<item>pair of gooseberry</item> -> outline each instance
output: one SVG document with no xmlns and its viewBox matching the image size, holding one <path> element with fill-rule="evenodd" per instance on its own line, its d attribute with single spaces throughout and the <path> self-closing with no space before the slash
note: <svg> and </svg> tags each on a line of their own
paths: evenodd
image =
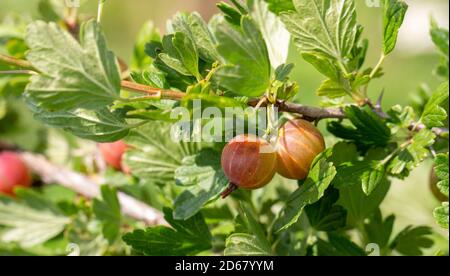
<svg viewBox="0 0 450 276">
<path fill-rule="evenodd" d="M 316 156 L 322 152 L 325 148 L 325 143 L 322 135 L 316 127 L 307 121 L 298 119 L 288 121 L 280 130 L 277 144 L 274 148 L 269 142 L 254 135 L 246 134 L 237 136 L 228 143 L 225 147 L 222 154 L 221 161 L 223 171 L 230 181 L 230 187 L 221 195 L 224 197 L 228 196 L 234 189 L 240 188 L 251 190 L 257 189 L 263 187 L 269 183 L 277 173 L 288 179 L 302 180 L 307 177 L 311 165 Z"/>
</svg>

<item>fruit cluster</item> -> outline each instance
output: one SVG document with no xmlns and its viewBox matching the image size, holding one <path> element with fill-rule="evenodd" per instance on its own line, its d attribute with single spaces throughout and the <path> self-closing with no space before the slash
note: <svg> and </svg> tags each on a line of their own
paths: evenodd
<svg viewBox="0 0 450 276">
<path fill-rule="evenodd" d="M 240 135 L 231 140 L 225 147 L 222 154 L 221 162 L 224 173 L 228 178 L 231 184 L 229 190 L 224 192 L 223 196 L 227 195 L 234 189 L 238 187 L 251 190 L 261 188 L 268 184 L 277 173 L 287 178 L 292 179 L 301 180 L 306 178 L 313 160 L 325 149 L 325 143 L 322 135 L 317 128 L 305 120 L 297 119 L 286 122 L 279 131 L 278 140 L 275 147 L 265 140 L 251 134 Z"/>
</svg>

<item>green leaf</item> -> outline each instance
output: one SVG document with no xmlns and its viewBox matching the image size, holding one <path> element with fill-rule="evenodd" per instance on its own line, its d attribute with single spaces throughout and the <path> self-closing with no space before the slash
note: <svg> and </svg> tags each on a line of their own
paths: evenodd
<svg viewBox="0 0 450 276">
<path fill-rule="evenodd" d="M 38 4 L 38 10 L 43 19 L 47 21 L 58 21 L 64 18 L 64 10 L 65 6 L 63 1 L 55 0 L 40 0 Z"/>
<path fill-rule="evenodd" d="M 186 143 L 179 143 L 172 140 L 171 133 L 171 125 L 167 123 L 155 122 L 150 122 L 145 125 L 131 131 L 129 135 L 126 139 L 126 143 L 131 146 L 125 155 L 125 163 L 130 169 L 133 175 L 141 179 L 145 179 L 153 183 L 161 184 L 165 185 L 174 181 L 175 172 L 178 167 L 182 165 L 181 161 L 186 157 L 196 153 L 195 145 L 191 145 Z"/>
<path fill-rule="evenodd" d="M 309 52 L 303 51 L 302 54 L 303 59 L 312 65 L 322 74 L 326 76 L 331 80 L 338 82 L 340 77 L 338 68 L 336 66 L 330 59 L 323 55 L 319 53 L 315 52 Z"/>
<path fill-rule="evenodd" d="M 437 177 L 440 181 L 437 183 L 437 187 L 438 187 L 441 193 L 448 197 L 449 195 L 449 154 L 447 153 L 445 154 L 439 154 L 436 156 L 435 163 L 435 172 Z"/>
<path fill-rule="evenodd" d="M 268 3 L 269 10 L 278 15 L 283 12 L 290 11 L 294 11 L 295 9 L 294 5 L 292 1 L 293 0 L 266 0 L 264 1 Z"/>
<path fill-rule="evenodd" d="M 315 0 L 310 1 L 298 0 L 293 0 L 296 11 L 289 11 L 281 14 L 281 18 L 294 39 L 295 43 L 301 52 L 316 52 L 335 60 L 341 62 L 350 54 L 354 46 L 357 30 L 356 14 L 355 5 L 353 0 L 327 0 L 323 1 Z"/>
<path fill-rule="evenodd" d="M 240 26 L 242 14 L 235 8 L 228 4 L 224 2 L 221 2 L 217 4 L 217 6 L 223 14 L 224 19 L 231 24 L 236 26 Z"/>
<path fill-rule="evenodd" d="M 324 241 L 320 239 L 317 242 L 318 252 L 319 256 L 364 256 L 366 255 L 363 249 L 362 249 L 357 245 L 347 238 L 331 231 L 328 235 L 328 242 Z"/>
<path fill-rule="evenodd" d="M 330 132 L 338 137 L 352 141 L 361 149 L 365 149 L 376 146 L 385 147 L 391 138 L 391 132 L 385 121 L 380 118 L 377 114 L 368 107 L 359 108 L 355 106 L 349 106 L 344 109 L 346 115 L 353 125 L 354 127 L 347 126 L 337 122 L 332 122 L 328 125 L 328 129 Z"/>
<path fill-rule="evenodd" d="M 352 143 L 346 142 L 338 142 L 332 147 L 331 152 L 331 156 L 327 159 L 331 162 L 337 167 L 342 165 L 343 163 L 356 161 L 358 159 L 359 155 L 356 145 Z"/>
<path fill-rule="evenodd" d="M 364 229 L 366 233 L 368 242 L 377 244 L 381 248 L 385 248 L 388 244 L 392 233 L 395 220 L 395 215 L 388 216 L 384 221 L 380 210 L 379 209 L 373 213 L 364 223 Z"/>
<path fill-rule="evenodd" d="M 202 60 L 212 63 L 219 60 L 219 56 L 216 50 L 215 46 L 216 42 L 215 39 L 211 33 L 207 24 L 202 18 L 200 14 L 194 12 L 189 14 L 185 13 L 179 13 L 175 15 L 174 19 L 170 22 L 172 29 L 176 32 L 180 32 L 184 34 L 191 39 L 194 43 L 200 57 Z"/>
<path fill-rule="evenodd" d="M 211 248 L 211 235 L 202 215 L 198 214 L 188 220 L 182 221 L 177 221 L 172 218 L 172 210 L 165 208 L 164 211 L 166 221 L 173 227 L 171 228 L 160 226 L 154 227 L 143 230 L 136 230 L 123 236 L 123 240 L 136 251 L 142 254 L 150 256 L 179 256 L 194 255 Z"/>
<path fill-rule="evenodd" d="M 214 76 L 215 81 L 222 87 L 241 96 L 254 97 L 258 97 L 265 93 L 269 86 L 271 69 L 267 48 L 263 37 L 256 23 L 248 16 L 243 16 L 241 22 L 241 27 L 237 28 L 222 20 L 217 23 L 214 32 L 219 44 L 217 49 L 222 59 L 222 65 L 219 67 Z"/>
<path fill-rule="evenodd" d="M 162 72 L 157 69 L 152 65 L 147 68 L 149 69 L 144 70 L 140 73 L 132 72 L 130 75 L 134 82 L 157 88 L 165 89 L 169 89 L 170 88 L 168 84 L 165 76 Z"/>
<path fill-rule="evenodd" d="M 326 79 L 328 80 L 323 81 L 320 86 L 316 92 L 317 95 L 322 97 L 325 96 L 332 99 L 335 98 L 339 98 L 347 95 L 347 91 L 345 89 L 342 85 L 342 84 L 331 79 Z"/>
<path fill-rule="evenodd" d="M 243 233 L 235 233 L 228 237 L 226 241 L 224 255 L 227 256 L 271 256 L 270 251 L 266 251 L 266 249 L 259 241 L 255 236 L 249 234 Z"/>
<path fill-rule="evenodd" d="M 104 184 L 101 188 L 101 199 L 94 199 L 93 204 L 93 211 L 97 219 L 101 220 L 102 226 L 102 232 L 104 237 L 112 244 L 117 238 L 119 236 L 121 223 L 121 215 L 120 204 L 118 199 L 116 190 Z"/>
<path fill-rule="evenodd" d="M 448 29 L 440 28 L 434 19 L 432 19 L 431 22 L 430 34 L 433 41 L 439 51 L 441 55 L 441 60 L 436 73 L 443 78 L 448 79 L 449 73 L 449 33 Z"/>
<path fill-rule="evenodd" d="M 39 108 L 29 101 L 28 100 L 28 105 L 34 113 L 34 118 L 35 118 L 47 125 L 56 128 L 60 128 L 71 133 L 76 136 L 98 142 L 111 142 L 119 140 L 127 136 L 132 126 L 128 125 L 124 119 L 117 114 L 112 112 L 106 107 L 95 110 L 78 109 L 65 111 L 52 112 Z"/>
<path fill-rule="evenodd" d="M 442 227 L 446 229 L 449 229 L 449 203 L 447 202 L 445 202 L 441 204 L 443 205 L 434 209 L 433 214 L 438 224 Z"/>
<path fill-rule="evenodd" d="M 173 37 L 173 46 L 177 49 L 180 60 L 184 66 L 189 72 L 193 76 L 197 77 L 197 79 L 201 79 L 198 67 L 199 65 L 199 58 L 198 53 L 193 41 L 185 34 L 180 32 L 176 32 Z"/>
<path fill-rule="evenodd" d="M 100 106 L 108 105 L 119 98 L 120 88 L 120 76 L 115 56 L 107 47 L 105 38 L 101 32 L 100 27 L 96 22 L 90 21 L 83 26 L 80 35 L 80 44 L 68 33 L 64 31 L 54 23 L 47 23 L 38 21 L 28 25 L 26 41 L 30 49 L 26 57 L 42 74 L 31 77 L 31 81 L 26 90 L 27 95 L 41 108 L 53 111 L 70 110 L 76 108 L 96 109 Z"/>
<path fill-rule="evenodd" d="M 347 224 L 351 226 L 356 226 L 364 221 L 364 219 L 368 218 L 376 211 L 379 206 L 383 201 L 390 187 L 390 183 L 385 177 L 377 186 L 372 192 L 369 196 L 365 194 L 363 190 L 361 185 L 344 185 L 339 187 L 340 196 L 338 204 L 343 206 L 347 210 L 348 214 L 347 219 Z"/>
<path fill-rule="evenodd" d="M 430 34 L 433 42 L 442 54 L 447 57 L 447 61 L 448 61 L 449 51 L 449 31 L 445 29 L 439 27 L 434 19 L 432 19 L 431 22 Z"/>
<path fill-rule="evenodd" d="M 62 215 L 57 208 L 52 203 L 33 193 L 19 193 L 18 196 L 24 200 L 24 202 L 16 201 L 0 197 L 0 225 L 4 227 L 0 232 L 0 241 L 7 243 L 16 243 L 25 248 L 34 246 L 45 242 L 55 237 L 61 233 L 70 222 L 70 219 Z"/>
<path fill-rule="evenodd" d="M 357 29 L 357 33 L 355 41 L 355 44 L 348 62 L 347 64 L 349 69 L 351 72 L 360 70 L 364 63 L 365 62 L 369 46 L 369 40 L 367 39 L 362 39 L 361 40 L 364 29 L 365 28 L 358 24 Z"/>
<path fill-rule="evenodd" d="M 395 250 L 403 255 L 410 256 L 419 256 L 423 255 L 423 249 L 427 249 L 433 247 L 433 240 L 429 237 L 432 233 L 431 228 L 423 226 L 419 227 L 408 226 L 399 233 L 396 237 L 391 244 L 391 249 Z"/>
<path fill-rule="evenodd" d="M 185 76 L 189 76 L 193 75 L 191 73 L 184 65 L 180 60 L 172 57 L 167 54 L 163 53 L 161 53 L 158 57 L 165 65 L 174 70 L 178 73 L 181 74 Z"/>
<path fill-rule="evenodd" d="M 279 81 L 284 81 L 288 79 L 289 75 L 293 69 L 295 65 L 291 63 L 287 63 L 289 64 L 282 64 L 276 68 L 275 73 L 275 79 Z"/>
<path fill-rule="evenodd" d="M 311 205 L 305 207 L 305 211 L 307 214 L 310 223 L 313 228 L 318 231 L 335 231 L 345 226 L 347 213 L 345 209 L 341 206 L 335 204 L 339 198 L 339 194 L 338 190 L 334 189 L 328 189 L 325 193 L 323 197 L 317 202 Z"/>
<path fill-rule="evenodd" d="M 400 28 L 403 23 L 404 18 L 408 8 L 408 5 L 404 1 L 398 0 L 384 0 L 383 15 L 383 51 L 384 55 L 387 55 L 393 51 L 395 47 L 397 42 L 398 34 Z"/>
<path fill-rule="evenodd" d="M 161 41 L 160 33 L 152 21 L 147 21 L 141 28 L 137 36 L 133 51 L 133 54 L 130 66 L 132 70 L 136 70 L 141 71 L 146 69 L 152 64 L 153 60 L 150 56 L 147 55 L 145 51 L 147 42 L 148 43 L 151 41 Z"/>
<path fill-rule="evenodd" d="M 174 206 L 175 206 L 174 215 L 175 219 L 185 220 L 196 214 L 204 205 L 213 200 L 218 198 L 220 194 L 227 186 L 229 182 L 227 178 L 221 170 L 220 159 L 220 153 L 217 152 L 211 149 L 204 149 L 194 156 L 186 157 L 183 161 L 181 166 L 176 169 L 175 173 L 175 177 L 177 184 L 188 187 L 175 199 Z"/>
<path fill-rule="evenodd" d="M 392 133 L 395 134 L 404 129 L 408 129 L 413 123 L 415 123 L 416 118 L 416 114 L 413 108 L 409 106 L 407 106 L 403 107 L 399 105 L 396 105 L 392 107 L 391 108 L 387 113 L 389 115 L 391 123 L 390 126 Z"/>
<path fill-rule="evenodd" d="M 271 64 L 274 69 L 283 64 L 287 61 L 290 42 L 290 33 L 286 29 L 280 19 L 273 13 L 269 10 L 268 5 L 264 0 L 248 0 L 247 3 L 249 7 L 249 13 L 260 29 L 266 44 Z"/>
<path fill-rule="evenodd" d="M 229 236 L 226 241 L 224 256 L 268 256 L 272 255 L 271 246 L 267 238 L 263 227 L 256 219 L 257 215 L 252 212 L 251 206 L 247 203 L 241 202 L 239 213 L 239 216 L 236 218 L 238 226 L 234 228 L 241 227 L 244 233 L 235 233 Z"/>
<path fill-rule="evenodd" d="M 171 116 L 173 110 L 179 106 L 179 102 L 171 100 L 158 100 L 154 100 L 142 101 L 138 101 L 126 103 L 116 104 L 114 107 L 116 113 L 121 113 L 126 114 L 126 117 L 132 119 L 139 119 L 143 120 L 171 122 L 174 123 L 178 121 L 178 119 Z"/>
<path fill-rule="evenodd" d="M 325 191 L 333 180 L 336 174 L 336 168 L 323 157 L 328 153 L 324 153 L 317 157 L 316 161 L 313 164 L 307 178 L 304 182 L 288 199 L 284 208 L 275 224 L 276 231 L 281 231 L 285 230 L 297 222 L 305 207 L 316 202 L 323 196 Z"/>
<path fill-rule="evenodd" d="M 209 84 L 205 86 L 201 84 L 197 84 L 199 85 L 189 87 L 186 95 L 181 102 L 183 106 L 188 108 L 191 110 L 197 109 L 202 112 L 209 108 L 218 108 L 225 112 L 225 108 L 230 107 L 239 107 L 245 110 L 248 106 L 244 102 L 237 99 L 224 96 L 217 95 L 213 93 L 210 93 L 211 88 Z M 196 106 L 195 103 L 200 104 L 199 106 Z"/>
<path fill-rule="evenodd" d="M 414 135 L 409 145 L 404 148 L 388 165 L 388 169 L 392 174 L 397 175 L 406 175 L 426 158 L 428 157 L 429 153 L 428 147 L 434 144 L 436 137 L 433 132 L 427 129 L 423 129 Z"/>
<path fill-rule="evenodd" d="M 446 110 L 442 106 L 447 102 L 448 104 L 449 90 L 449 86 L 448 82 L 443 82 L 433 94 L 426 105 L 422 114 L 420 121 L 424 123 L 428 128 L 436 127 L 440 127 L 444 126 L 443 121 L 447 118 L 447 114 Z"/>
<path fill-rule="evenodd" d="M 364 172 L 361 177 L 362 183 L 363 192 L 367 195 L 370 195 L 375 189 L 383 180 L 383 177 L 384 179 L 386 172 L 386 168 L 381 162 L 373 161 L 370 164 L 369 170 Z"/>
</svg>

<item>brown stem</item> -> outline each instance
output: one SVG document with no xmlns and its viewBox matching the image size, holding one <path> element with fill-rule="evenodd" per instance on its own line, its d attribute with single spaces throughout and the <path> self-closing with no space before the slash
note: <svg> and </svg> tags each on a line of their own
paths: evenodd
<svg viewBox="0 0 450 276">
<path fill-rule="evenodd" d="M 341 108 L 320 108 L 298 104 L 278 100 L 276 104 L 279 111 L 284 112 L 294 113 L 302 115 L 305 120 L 311 121 L 315 121 L 327 118 L 344 119 L 345 115 Z M 249 106 L 256 107 L 260 101 L 259 99 L 251 99 L 247 102 Z M 260 106 L 265 106 L 268 104 L 263 102 Z"/>
<path fill-rule="evenodd" d="M 0 61 L 1 61 L 8 64 L 19 67 L 24 69 L 28 69 L 33 70 L 35 69 L 29 61 L 25 60 L 19 59 L 1 54 L 0 55 Z"/>
<path fill-rule="evenodd" d="M 159 96 L 163 99 L 180 100 L 182 100 L 186 94 L 182 92 L 167 90 L 160 89 L 128 81 L 124 80 L 121 84 L 124 89 L 136 92 L 143 93 L 144 93 L 151 96 Z"/>
<path fill-rule="evenodd" d="M 230 183 L 229 185 L 221 194 L 222 199 L 224 199 L 230 195 L 239 188 L 238 187 L 236 184 Z"/>
</svg>

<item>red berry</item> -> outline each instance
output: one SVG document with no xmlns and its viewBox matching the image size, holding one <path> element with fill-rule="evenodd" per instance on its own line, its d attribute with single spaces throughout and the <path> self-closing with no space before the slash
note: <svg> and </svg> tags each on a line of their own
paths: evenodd
<svg viewBox="0 0 450 276">
<path fill-rule="evenodd" d="M 324 138 L 317 128 L 305 120 L 298 119 L 289 121 L 280 129 L 277 147 L 278 158 L 277 171 L 279 174 L 287 178 L 292 179 L 301 180 L 307 177 L 311 165 L 316 156 L 320 154 L 325 148 Z"/>
<path fill-rule="evenodd" d="M 225 147 L 222 154 L 221 161 L 222 167 L 225 174 L 228 178 L 231 184 L 240 188 L 252 190 L 260 188 L 268 184 L 272 179 L 276 172 L 276 162 L 277 160 L 276 153 L 268 142 L 253 135 L 239 135 L 230 141 Z"/>
<path fill-rule="evenodd" d="M 14 195 L 14 189 L 17 187 L 28 187 L 32 185 L 32 180 L 30 171 L 28 169 L 17 153 L 5 151 L 0 153 L 0 194 Z"/>
<path fill-rule="evenodd" d="M 123 171 L 127 170 L 129 171 L 130 170 L 123 166 L 122 161 L 123 155 L 127 149 L 127 145 L 122 141 L 116 141 L 118 142 L 111 143 L 107 143 L 99 144 L 99 148 L 106 163 L 108 165 L 113 168 L 117 170 L 123 170 Z"/>
</svg>

